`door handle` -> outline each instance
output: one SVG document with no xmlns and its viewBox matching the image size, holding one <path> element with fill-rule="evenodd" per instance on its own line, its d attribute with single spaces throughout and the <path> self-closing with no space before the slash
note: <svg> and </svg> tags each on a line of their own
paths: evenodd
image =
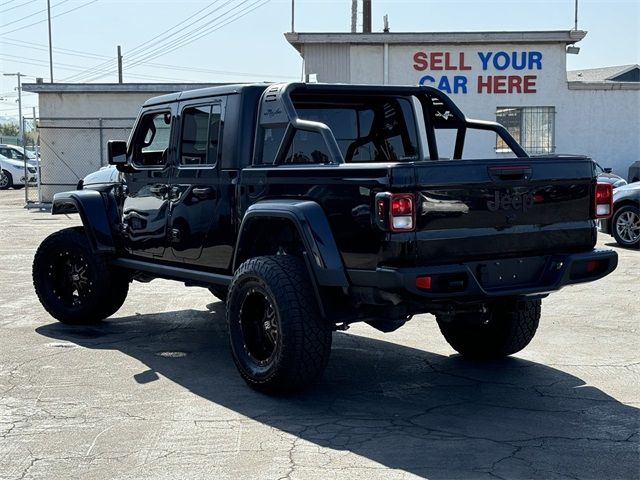
<svg viewBox="0 0 640 480">
<path fill-rule="evenodd" d="M 149 189 L 151 193 L 160 195 L 164 195 L 166 194 L 168 190 L 168 186 L 163 184 L 158 184 L 150 187 L 150 189 Z"/>
<path fill-rule="evenodd" d="M 214 190 L 210 187 L 197 187 L 192 189 L 192 191 L 193 195 L 197 197 L 202 199 L 215 198 L 215 194 Z"/>
<path fill-rule="evenodd" d="M 520 165 L 516 166 L 508 165 L 506 166 L 489 166 L 488 171 L 490 178 L 495 181 L 501 181 L 530 180 L 532 175 L 532 168 L 527 165 L 524 166 Z"/>
</svg>

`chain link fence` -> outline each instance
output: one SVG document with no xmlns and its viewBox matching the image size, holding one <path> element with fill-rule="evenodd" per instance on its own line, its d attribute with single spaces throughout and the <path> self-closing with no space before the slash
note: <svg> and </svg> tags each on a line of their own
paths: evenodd
<svg viewBox="0 0 640 480">
<path fill-rule="evenodd" d="M 37 129 L 39 141 L 40 165 L 39 183 L 35 188 L 31 186 L 26 192 L 27 205 L 42 206 L 51 203 L 54 193 L 75 189 L 79 180 L 88 174 L 107 165 L 107 140 L 127 140 L 136 118 L 65 118 L 41 117 L 37 123 Z"/>
</svg>

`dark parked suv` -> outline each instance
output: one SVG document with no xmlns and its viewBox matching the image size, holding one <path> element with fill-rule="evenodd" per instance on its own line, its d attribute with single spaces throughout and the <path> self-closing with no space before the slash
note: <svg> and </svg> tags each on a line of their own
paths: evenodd
<svg viewBox="0 0 640 480">
<path fill-rule="evenodd" d="M 99 321 L 115 313 L 125 300 L 130 282 L 161 277 L 206 287 L 226 303 L 231 352 L 242 377 L 254 388 L 274 392 L 303 388 L 319 376 L 328 362 L 333 331 L 362 320 L 383 331 L 394 331 L 418 313 L 433 312 L 447 341 L 460 353 L 471 358 L 503 357 L 523 349 L 536 334 L 543 297 L 565 286 L 599 279 L 615 269 L 618 259 L 613 251 L 596 249 L 596 219 L 611 215 L 611 185 L 597 183 L 594 161 L 582 156 L 529 157 L 501 125 L 467 119 L 445 94 L 433 88 L 290 84 L 217 87 L 162 96 L 145 102 L 128 142 L 111 141 L 108 160 L 120 173 L 106 170 L 91 176 L 78 190 L 55 195 L 52 214 L 80 213 L 84 227 L 65 229 L 46 238 L 36 253 L 33 270 L 35 288 L 44 307 L 58 320 L 73 324 Z M 516 155 L 508 159 L 469 159 L 464 150 L 470 132 L 487 135 L 490 144 L 498 134 Z M 451 151 L 444 151 L 443 132 L 455 136 Z"/>
</svg>

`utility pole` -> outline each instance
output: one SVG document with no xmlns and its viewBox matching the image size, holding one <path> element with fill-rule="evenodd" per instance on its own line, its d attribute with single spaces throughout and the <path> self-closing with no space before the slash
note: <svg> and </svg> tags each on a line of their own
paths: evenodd
<svg viewBox="0 0 640 480">
<path fill-rule="evenodd" d="M 351 33 L 356 33 L 357 31 L 357 20 L 358 0 L 352 0 L 351 21 Z"/>
<path fill-rule="evenodd" d="M 575 9 L 574 26 L 574 30 L 577 31 L 578 29 L 578 0 L 575 0 Z"/>
<path fill-rule="evenodd" d="M 50 82 L 52 83 L 54 82 L 53 73 L 52 46 L 52 42 L 51 23 L 51 17 L 50 0 L 47 0 L 48 29 L 49 49 L 50 71 Z"/>
<path fill-rule="evenodd" d="M 119 44 L 117 47 L 117 53 L 118 73 L 118 83 L 122 84 L 123 82 L 122 62 L 122 58 L 121 47 Z"/>
<path fill-rule="evenodd" d="M 371 0 L 363 0 L 363 33 L 371 33 L 372 29 L 372 18 L 371 20 L 372 12 L 372 7 Z"/>
<path fill-rule="evenodd" d="M 291 33 L 294 33 L 295 31 L 295 0 L 291 0 Z"/>
<path fill-rule="evenodd" d="M 17 77 L 18 85 L 18 98 L 19 120 L 19 137 L 23 147 L 24 147 L 24 129 L 22 113 L 21 89 L 21 77 L 26 75 L 20 73 L 19 71 L 15 73 L 4 73 L 3 76 L 13 76 Z"/>
</svg>

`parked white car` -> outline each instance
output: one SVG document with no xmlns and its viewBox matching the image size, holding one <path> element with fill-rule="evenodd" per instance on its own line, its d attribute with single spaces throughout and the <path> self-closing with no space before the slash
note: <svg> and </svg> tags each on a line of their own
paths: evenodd
<svg viewBox="0 0 640 480">
<path fill-rule="evenodd" d="M 0 154 L 0 190 L 4 190 L 12 187 L 15 188 L 22 188 L 25 184 L 25 172 L 24 161 L 12 159 Z M 33 184 L 37 183 L 37 167 L 27 164 L 27 181 L 29 184 Z"/>
<path fill-rule="evenodd" d="M 0 155 L 1 155 L 9 159 L 23 161 L 26 155 L 27 162 L 33 166 L 38 166 L 38 158 L 34 152 L 27 150 L 20 146 L 9 144 L 0 144 Z"/>
</svg>

